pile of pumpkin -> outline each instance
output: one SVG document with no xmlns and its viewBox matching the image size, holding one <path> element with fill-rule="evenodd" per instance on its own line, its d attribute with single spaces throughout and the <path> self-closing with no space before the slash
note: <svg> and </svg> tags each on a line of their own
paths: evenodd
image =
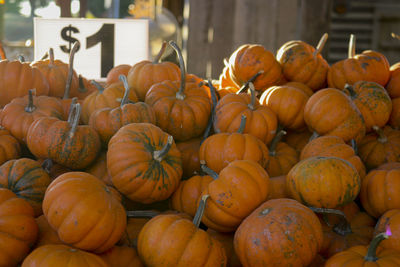
<svg viewBox="0 0 400 267">
<path fill-rule="evenodd" d="M 0 266 L 188 266 L 360 266 L 367 263 L 378 263 L 382 266 L 400 266 L 400 130 L 400 64 L 390 67 L 384 55 L 371 50 L 355 55 L 355 38 L 351 37 L 348 58 L 329 66 L 320 53 L 327 38 L 326 33 L 316 48 L 301 41 L 292 41 L 283 45 L 275 56 L 260 45 L 242 45 L 231 55 L 218 81 L 205 80 L 187 73 L 179 47 L 171 41 L 170 46 L 177 52 L 180 66 L 169 62 L 159 62 L 167 44 L 153 62 L 143 61 L 134 65 L 120 65 L 110 70 L 105 84 L 90 82 L 73 70 L 73 58 L 80 44 L 74 44 L 68 64 L 55 59 L 50 48 L 47 58 L 34 62 L 0 60 L 0 188 Z"/>
</svg>

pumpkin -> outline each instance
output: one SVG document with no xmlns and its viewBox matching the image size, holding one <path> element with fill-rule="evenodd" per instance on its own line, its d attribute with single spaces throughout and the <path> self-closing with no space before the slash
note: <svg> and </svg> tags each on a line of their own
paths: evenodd
<svg viewBox="0 0 400 267">
<path fill-rule="evenodd" d="M 42 201 L 47 187 L 51 181 L 48 174 L 37 161 L 26 158 L 20 158 L 22 159 L 8 161 L 0 166 L 0 187 L 9 189 L 19 197 L 24 199 L 30 203 L 34 210 L 35 216 L 36 217 L 42 214 Z"/>
<path fill-rule="evenodd" d="M 287 134 L 282 138 L 284 138 L 284 142 L 297 151 L 299 155 L 304 147 L 309 142 L 312 135 L 312 133 L 311 132 L 307 130 L 299 132 L 287 130 Z"/>
<path fill-rule="evenodd" d="M 239 86 L 234 82 L 232 80 L 230 76 L 229 63 L 225 61 L 225 65 L 219 77 L 219 86 L 220 88 L 224 88 L 229 87 L 236 88 L 236 91 L 239 90 L 240 86 Z"/>
<path fill-rule="evenodd" d="M 130 89 L 125 76 L 120 76 L 120 80 L 123 82 L 125 89 L 125 93 L 121 101 L 120 106 L 113 108 L 104 108 L 95 110 L 90 116 L 89 121 L 89 125 L 99 133 L 101 139 L 104 146 L 106 147 L 110 139 L 121 127 L 130 123 L 137 123 L 146 122 L 154 124 L 156 123 L 156 116 L 154 111 L 152 107 L 143 102 L 129 103 L 129 95 Z"/>
<path fill-rule="evenodd" d="M 120 241 L 117 243 L 118 245 L 127 246 L 137 247 L 137 239 L 140 232 L 144 225 L 152 218 L 160 214 L 158 213 L 153 215 L 155 216 L 149 216 L 145 218 L 131 217 L 128 216 L 126 229 Z M 128 214 L 131 211 L 127 211 Z"/>
<path fill-rule="evenodd" d="M 56 245 L 47 245 L 39 247 L 26 257 L 23 262 L 21 267 L 50 266 L 69 267 L 67 266 L 84 267 L 105 267 L 110 266 L 100 258 L 101 257 L 92 253 L 81 250 L 66 245 L 58 244 Z"/>
<path fill-rule="evenodd" d="M 361 187 L 360 198 L 362 205 L 367 212 L 373 217 L 378 218 L 383 214 L 389 210 L 394 209 L 400 209 L 400 196 L 398 193 L 400 189 L 400 169 L 397 168 L 393 169 L 373 170 L 369 172 L 363 181 Z"/>
<path fill-rule="evenodd" d="M 259 91 L 274 85 L 280 84 L 283 80 L 282 69 L 279 63 L 271 52 L 265 49 L 262 45 L 254 44 L 244 44 L 235 50 L 229 59 L 229 75 L 232 81 L 239 87 L 240 87 L 254 75 L 260 71 L 264 72 L 253 82 L 255 89 Z"/>
<path fill-rule="evenodd" d="M 354 200 L 357 196 L 360 190 L 360 177 L 356 169 L 347 161 L 340 158 L 332 157 L 312 157 L 301 161 L 292 168 L 286 177 L 286 184 L 291 196 L 298 201 L 303 203 L 308 206 L 323 208 L 333 208 L 347 204 Z"/>
<path fill-rule="evenodd" d="M 269 143 L 275 135 L 277 127 L 277 116 L 269 107 L 260 105 L 255 96 L 255 89 L 252 83 L 249 84 L 251 94 L 244 93 L 234 94 L 229 94 L 219 101 L 216 107 L 215 119 L 213 125 L 215 133 L 225 132 L 232 133 L 237 132 L 240 126 L 241 118 L 244 115 L 247 119 L 245 128 L 243 133 L 248 133 L 258 138 L 265 143 Z"/>
<path fill-rule="evenodd" d="M 358 144 L 358 150 L 360 158 L 362 159 L 368 169 L 373 169 L 385 163 L 392 162 L 396 162 L 400 161 L 400 131 L 392 129 L 390 126 L 386 126 L 382 129 L 378 127 L 372 126 L 375 133 L 371 133 L 364 137 Z"/>
<path fill-rule="evenodd" d="M 174 81 L 166 80 L 152 86 L 147 93 L 145 98 L 145 102 L 154 108 L 157 119 L 157 125 L 164 131 L 170 134 L 178 141 L 185 141 L 199 136 L 205 131 L 211 112 L 211 102 L 207 91 L 204 86 L 199 86 L 197 82 L 186 82 L 185 66 L 181 52 L 179 48 L 173 41 L 169 43 L 175 50 L 178 55 L 181 69 L 181 81 Z"/>
<path fill-rule="evenodd" d="M 304 159 L 317 156 L 332 157 L 337 157 L 345 160 L 352 164 L 357 170 L 362 181 L 366 174 L 366 170 L 364 165 L 360 158 L 356 154 L 354 149 L 350 146 L 345 143 L 340 137 L 334 136 L 322 136 L 312 140 L 305 146 L 301 152 L 300 156 L 300 160 L 304 160 Z"/>
<path fill-rule="evenodd" d="M 400 209 L 391 209 L 393 210 L 389 210 L 382 215 L 379 219 L 375 227 L 375 231 L 374 234 L 376 235 L 383 232 L 389 227 L 391 231 L 391 235 L 389 239 L 383 240 L 380 246 L 384 248 L 389 249 L 400 250 Z"/>
<path fill-rule="evenodd" d="M 356 267 L 362 266 L 381 267 L 389 267 L 396 266 L 400 265 L 400 255 L 398 251 L 389 249 L 385 249 L 379 246 L 380 242 L 390 236 L 385 233 L 382 233 L 374 237 L 369 246 L 356 246 L 352 247 L 347 250 L 337 254 L 332 257 L 326 262 L 325 267 L 349 266 Z"/>
<path fill-rule="evenodd" d="M 208 227 L 221 232 L 233 232 L 239 226 L 243 219 L 247 217 L 253 210 L 267 199 L 269 188 L 269 175 L 258 163 L 248 160 L 237 160 L 232 162 L 222 170 L 218 175 L 214 172 L 207 173 L 214 178 L 214 181 L 210 182 L 206 188 L 202 193 L 202 196 L 206 195 L 210 196 L 203 215 L 202 222 Z"/>
<path fill-rule="evenodd" d="M 323 239 L 322 228 L 317 216 L 309 209 L 295 200 L 289 199 L 273 199 L 263 203 L 248 216 L 242 223 L 237 230 L 234 237 L 234 248 L 243 266 L 306 266 L 311 263 L 322 245 Z"/>
<path fill-rule="evenodd" d="M 234 234 L 232 233 L 221 233 L 208 228 L 207 233 L 213 237 L 221 243 L 225 250 L 227 257 L 227 266 L 232 267 L 240 267 L 242 266 L 236 254 L 233 246 Z"/>
<path fill-rule="evenodd" d="M 56 230 L 61 241 L 74 247 L 99 253 L 105 252 L 116 244 L 121 237 L 126 227 L 126 216 L 124 208 L 113 192 L 101 180 L 90 174 L 82 172 L 69 172 L 60 176 L 51 183 L 47 189 L 45 195 L 43 202 L 43 212 L 51 227 Z"/>
<path fill-rule="evenodd" d="M 243 114 L 240 127 L 236 133 L 221 133 L 215 134 L 205 139 L 201 145 L 199 151 L 199 157 L 200 161 L 204 161 L 207 166 L 218 173 L 230 163 L 236 160 L 251 160 L 259 163 L 264 169 L 267 165 L 269 160 L 268 149 L 262 141 L 254 136 L 249 134 L 243 134 L 247 119 Z"/>
<path fill-rule="evenodd" d="M 18 97 L 22 97 L 27 95 L 29 89 L 36 88 L 36 95 L 48 95 L 49 91 L 49 85 L 46 79 L 37 67 L 31 67 L 29 63 L 22 62 L 18 61 L 14 61 L 2 60 L 0 63 L 0 107 L 3 108 L 7 104 L 13 99 Z"/>
<path fill-rule="evenodd" d="M 304 109 L 304 119 L 310 130 L 316 132 L 320 135 L 331 135 L 341 137 L 346 142 L 354 138 L 357 142 L 361 140 L 364 135 L 366 130 L 364 120 L 360 112 L 357 107 L 346 94 L 336 89 L 331 88 L 327 88 L 319 91 L 312 95 L 307 102 Z"/>
<path fill-rule="evenodd" d="M 200 171 L 199 151 L 202 140 L 202 138 L 197 137 L 199 138 L 194 138 L 186 141 L 178 142 L 177 141 L 176 145 L 181 154 L 182 162 L 183 176 L 181 177 L 185 178 L 189 178 L 194 175 Z"/>
<path fill-rule="evenodd" d="M 175 266 L 179 267 L 188 266 L 226 266 L 227 259 L 225 251 L 221 243 L 212 237 L 206 232 L 198 227 L 201 218 L 202 210 L 204 210 L 206 198 L 203 198 L 196 217 L 192 222 L 186 217 L 174 214 L 162 214 L 155 217 L 145 224 L 139 234 L 138 241 L 138 254 L 146 266 Z"/>
<path fill-rule="evenodd" d="M 4 127 L 0 126 L 0 164 L 2 164 L 7 161 L 13 159 L 19 158 L 21 154 L 21 148 L 19 142 L 12 136 L 8 130 L 4 129 Z"/>
<path fill-rule="evenodd" d="M 106 152 L 101 152 L 97 159 L 88 167 L 85 171 L 104 181 L 108 186 L 113 186 L 110 175 L 108 174 Z"/>
<path fill-rule="evenodd" d="M 127 76 L 129 72 L 129 71 L 132 67 L 131 65 L 125 64 L 121 64 L 112 68 L 107 74 L 106 80 L 106 84 L 111 84 L 119 81 L 119 76 L 122 75 Z"/>
<path fill-rule="evenodd" d="M 398 130 L 400 129 L 400 97 L 398 98 L 396 98 L 392 99 L 392 111 L 389 120 L 389 125 Z"/>
<path fill-rule="evenodd" d="M 366 131 L 368 132 L 372 131 L 373 126 L 383 127 L 388 121 L 392 110 L 392 102 L 385 88 L 376 83 L 372 82 L 363 81 L 359 81 L 352 85 L 345 85 L 345 89 L 349 94 L 352 100 L 355 104 L 361 113 L 363 117 L 365 123 Z"/>
<path fill-rule="evenodd" d="M 329 69 L 329 65 L 326 60 L 322 57 L 321 52 L 328 38 L 328 34 L 324 33 L 316 48 L 302 41 L 290 41 L 281 46 L 277 52 L 276 58 L 281 65 L 283 73 L 286 79 L 290 81 L 294 81 L 304 83 L 314 91 L 325 87 L 327 73 Z"/>
<path fill-rule="evenodd" d="M 289 198 L 290 196 L 287 190 L 286 185 L 286 175 L 281 175 L 283 176 L 270 177 L 269 188 L 268 200 L 272 199 L 285 198 Z"/>
<path fill-rule="evenodd" d="M 59 164 L 55 163 L 50 159 L 38 159 L 37 161 L 48 174 L 51 180 L 53 180 L 58 177 L 58 176 L 67 172 L 70 172 L 71 170 Z"/>
<path fill-rule="evenodd" d="M 0 188 L 0 236 L 0 266 L 14 267 L 28 255 L 37 238 L 38 232 L 38 227 L 35 221 L 33 209 L 28 202 L 21 198 L 18 198 L 14 193 L 9 190 L 4 188 Z"/>
<path fill-rule="evenodd" d="M 148 123 L 132 123 L 121 128 L 111 139 L 108 146 L 107 159 L 107 167 L 113 183 L 117 189 L 131 200 L 146 204 L 164 200 L 170 197 L 178 186 L 182 175 L 182 164 L 180 152 L 176 147 L 173 138 L 156 126 Z"/>
<path fill-rule="evenodd" d="M 359 81 L 366 81 L 375 82 L 383 86 L 385 86 L 390 77 L 389 63 L 384 55 L 378 52 L 369 50 L 365 51 L 360 54 L 355 55 L 355 36 L 351 33 L 348 52 L 348 58 L 334 63 L 330 68 L 327 75 L 328 86 L 333 88 L 344 89 L 345 84 L 353 85 L 355 83 Z"/>
<path fill-rule="evenodd" d="M 63 243 L 59 238 L 57 233 L 49 224 L 45 216 L 41 215 L 35 219 L 38 226 L 39 231 L 38 234 L 38 238 L 35 244 L 35 248 L 46 245 L 60 244 L 64 244 Z"/>
<path fill-rule="evenodd" d="M 136 249 L 133 248 L 128 246 L 114 246 L 114 247 L 107 251 L 99 255 L 108 265 L 110 267 L 142 267 L 144 266 L 139 257 L 137 254 Z"/>
<path fill-rule="evenodd" d="M 58 119 L 50 117 L 43 117 L 37 120 L 32 123 L 27 135 L 27 144 L 30 151 L 38 158 L 50 158 L 55 162 L 74 170 L 86 168 L 95 160 L 100 150 L 100 139 L 96 131 L 92 128 L 86 125 L 79 126 L 78 123 L 80 116 L 80 105 L 76 104 L 71 112 L 68 121 L 62 121 Z"/>
<path fill-rule="evenodd" d="M 194 217 L 197 209 L 197 203 L 202 193 L 210 183 L 214 180 L 211 176 L 207 175 L 202 176 L 200 175 L 196 175 L 188 179 L 181 181 L 178 188 L 173 194 L 170 199 L 170 204 L 171 208 L 178 211 L 183 212 L 193 217 Z"/>
<path fill-rule="evenodd" d="M 286 175 L 291 169 L 299 160 L 299 156 L 296 150 L 285 143 L 280 141 L 282 136 L 286 134 L 286 131 L 280 130 L 271 142 L 269 149 L 269 161 L 266 167 L 268 174 L 272 177 Z"/>
<path fill-rule="evenodd" d="M 66 85 L 69 69 L 69 65 L 60 60 L 54 60 L 54 53 L 53 48 L 49 48 L 49 59 L 37 61 L 32 63 L 31 66 L 38 68 L 40 72 L 44 75 L 49 85 L 49 90 L 48 95 L 60 98 L 64 96 L 64 90 Z M 71 82 L 72 91 L 76 90 L 78 86 L 78 76 L 74 71 Z M 77 52 L 72 49 L 71 54 Z"/>
<path fill-rule="evenodd" d="M 146 60 L 140 62 L 135 64 L 129 71 L 127 77 L 129 86 L 133 88 L 134 91 L 137 95 L 140 101 L 144 101 L 147 93 L 152 86 L 159 83 L 169 80 L 170 81 L 178 81 L 181 75 L 181 71 L 177 65 L 173 63 L 169 62 L 159 62 L 166 48 L 167 43 L 164 42 L 158 54 L 153 62 Z"/>
<path fill-rule="evenodd" d="M 45 96 L 33 97 L 33 90 L 29 90 L 27 96 L 13 99 L 10 103 L 6 105 L 0 115 L 0 124 L 6 129 L 10 131 L 10 133 L 22 143 L 26 142 L 26 138 L 28 130 L 33 121 L 42 117 L 54 117 L 62 120 L 64 116 L 62 104 L 57 98 Z"/>
</svg>

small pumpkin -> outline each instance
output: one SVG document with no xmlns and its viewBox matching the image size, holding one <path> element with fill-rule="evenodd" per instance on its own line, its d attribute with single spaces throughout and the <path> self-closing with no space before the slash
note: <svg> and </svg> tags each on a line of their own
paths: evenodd
<svg viewBox="0 0 400 267">
<path fill-rule="evenodd" d="M 4 129 L 4 127 L 0 126 L 0 164 L 2 164 L 7 161 L 13 159 L 19 158 L 21 154 L 21 148 L 19 142 L 12 136 L 8 130 Z"/>
<path fill-rule="evenodd" d="M 194 175 L 200 171 L 200 166 L 199 151 L 202 140 L 202 138 L 198 137 L 186 141 L 178 142 L 177 141 L 176 145 L 181 154 L 182 162 L 183 176 L 181 177 L 185 178 L 189 178 Z"/>
<path fill-rule="evenodd" d="M 108 186 L 113 186 L 111 179 L 111 177 L 108 172 L 107 165 L 107 163 L 106 152 L 101 152 L 99 156 L 96 159 L 85 171 L 104 181 Z"/>
<path fill-rule="evenodd" d="M 121 64 L 112 68 L 107 74 L 106 80 L 106 84 L 111 84 L 119 81 L 119 76 L 122 75 L 127 76 L 129 72 L 129 71 L 132 67 L 131 65 L 125 64 Z"/>
<path fill-rule="evenodd" d="M 380 246 L 384 248 L 388 248 L 400 251 L 400 209 L 391 209 L 393 210 L 389 210 L 382 215 L 379 219 L 375 227 L 374 235 L 375 234 L 376 235 L 380 233 L 385 232 L 388 227 L 389 227 L 391 231 L 391 235 L 389 239 L 383 240 Z"/>
<path fill-rule="evenodd" d="M 114 246 L 114 247 L 107 251 L 99 255 L 109 267 L 144 267 L 144 266 L 139 257 L 137 254 L 136 249 L 132 247 L 126 246 Z"/>
<path fill-rule="evenodd" d="M 46 245 L 60 244 L 64 244 L 63 243 L 59 238 L 57 233 L 49 224 L 45 216 L 41 215 L 35 219 L 38 226 L 39 231 L 38 234 L 38 238 L 35 244 L 35 248 Z"/>
<path fill-rule="evenodd" d="M 213 237 L 221 243 L 225 250 L 227 257 L 227 266 L 232 267 L 241 267 L 242 265 L 237 256 L 234 249 L 233 244 L 234 237 L 234 233 L 223 233 L 215 231 L 209 228 L 208 227 L 207 232 L 207 233 Z"/>
<path fill-rule="evenodd" d="M 281 175 L 283 176 L 270 177 L 269 187 L 268 200 L 272 199 L 285 198 L 290 198 L 290 196 L 286 187 L 286 175 Z"/>
<path fill-rule="evenodd" d="M 219 84 L 220 88 L 222 88 L 231 87 L 236 89 L 236 91 L 239 90 L 240 86 L 239 86 L 234 82 L 232 80 L 230 76 L 229 65 L 229 63 L 225 61 L 225 65 L 219 77 Z"/>
<path fill-rule="evenodd" d="M 287 134 L 284 137 L 284 142 L 297 151 L 299 155 L 304 147 L 309 142 L 312 135 L 312 131 L 311 133 L 307 128 L 306 130 L 299 132 L 287 130 Z"/>
</svg>

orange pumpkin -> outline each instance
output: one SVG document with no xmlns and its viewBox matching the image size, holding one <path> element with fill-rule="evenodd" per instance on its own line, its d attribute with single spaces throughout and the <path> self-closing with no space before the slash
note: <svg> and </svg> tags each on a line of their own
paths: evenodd
<svg viewBox="0 0 400 267">
<path fill-rule="evenodd" d="M 388 93 L 392 99 L 400 97 L 400 62 L 398 62 L 390 67 L 390 78 L 388 82 L 385 87 Z"/>
<path fill-rule="evenodd" d="M 269 188 L 268 200 L 272 199 L 285 198 L 290 198 L 290 196 L 286 187 L 286 175 L 281 175 L 283 176 L 270 177 Z"/>
<path fill-rule="evenodd" d="M 320 53 L 322 50 L 328 37 L 328 33 L 324 33 L 316 48 L 302 41 L 290 41 L 281 46 L 277 52 L 276 58 L 281 65 L 285 78 L 290 81 L 294 81 L 304 83 L 314 91 L 325 87 L 326 83 L 326 77 L 329 67 L 329 65 Z"/>
<path fill-rule="evenodd" d="M 302 150 L 309 141 L 312 135 L 312 133 L 310 131 L 306 130 L 301 132 L 291 131 L 286 131 L 287 133 L 284 137 L 284 142 L 297 151 L 299 156 Z"/>
<path fill-rule="evenodd" d="M 164 42 L 160 51 L 156 57 L 153 62 L 146 60 L 140 62 L 134 65 L 129 71 L 127 77 L 129 85 L 134 91 L 137 95 L 140 101 L 144 101 L 147 93 L 152 86 L 158 83 L 166 81 L 178 81 L 180 77 L 181 73 L 180 69 L 176 64 L 169 62 L 159 62 L 165 50 L 167 44 Z"/>
<path fill-rule="evenodd" d="M 61 241 L 65 243 L 81 249 L 92 251 L 99 253 L 103 252 L 114 246 L 122 236 L 126 226 L 126 216 L 125 211 L 122 205 L 111 190 L 101 180 L 90 174 L 82 172 L 69 172 L 60 176 L 51 183 L 47 189 L 43 202 L 43 212 L 52 228 L 56 230 Z"/>
<path fill-rule="evenodd" d="M 341 137 L 346 142 L 354 139 L 359 142 L 365 134 L 365 124 L 362 116 L 356 105 L 351 100 L 347 95 L 337 89 L 327 88 L 319 91 L 310 97 L 304 108 L 304 119 L 310 130 L 316 132 L 320 135 L 331 135 Z"/>
<path fill-rule="evenodd" d="M 122 75 L 127 76 L 129 72 L 129 71 L 132 67 L 131 65 L 125 64 L 121 64 L 112 68 L 107 74 L 106 80 L 106 84 L 111 84 L 119 81 L 119 76 Z"/>
<path fill-rule="evenodd" d="M 194 138 L 186 141 L 178 142 L 177 141 L 176 145 L 181 154 L 182 162 L 183 176 L 181 177 L 185 178 L 188 178 L 194 175 L 200 171 L 199 151 L 202 140 L 202 138 L 198 137 L 199 138 Z"/>
<path fill-rule="evenodd" d="M 389 210 L 382 215 L 379 219 L 375 227 L 375 231 L 374 234 L 376 235 L 380 233 L 385 232 L 388 227 L 389 227 L 391 231 L 391 235 L 389 239 L 383 240 L 380 246 L 384 248 L 388 248 L 396 250 L 400 252 L 400 209 L 391 209 L 393 210 Z"/>
<path fill-rule="evenodd" d="M 242 223 L 237 230 L 234 239 L 234 248 L 243 266 L 306 266 L 311 263 L 322 245 L 323 239 L 322 228 L 317 216 L 309 209 L 295 200 L 289 199 L 273 199 L 263 203 L 248 216 Z"/>
<path fill-rule="evenodd" d="M 227 266 L 232 267 L 241 267 L 242 265 L 238 258 L 236 254 L 233 246 L 234 234 L 232 233 L 221 233 L 208 228 L 207 233 L 213 237 L 221 243 L 225 250 L 227 257 Z"/>
<path fill-rule="evenodd" d="M 348 161 L 334 157 L 312 157 L 301 161 L 292 168 L 286 177 L 286 182 L 287 188 L 293 198 L 309 206 L 324 208 L 335 208 L 351 202 L 356 198 L 360 190 L 360 178 L 357 171 Z"/>
<path fill-rule="evenodd" d="M 228 62 L 225 62 L 225 65 L 219 77 L 219 86 L 220 88 L 224 88 L 229 87 L 236 88 L 236 91 L 239 90 L 240 86 L 239 86 L 234 82 L 232 80 L 230 76 L 229 66 Z"/>
<path fill-rule="evenodd" d="M 89 166 L 85 171 L 104 181 L 108 186 L 113 186 L 110 175 L 109 174 L 107 168 L 107 163 L 106 152 L 101 152 L 97 159 L 94 162 L 94 163 Z"/>
<path fill-rule="evenodd" d="M 99 255 L 109 267 L 144 267 L 144 266 L 139 257 L 137 254 L 136 250 L 132 247 L 126 246 L 114 246 L 114 247 L 107 251 Z"/>
<path fill-rule="evenodd" d="M 0 164 L 2 164 L 7 161 L 13 159 L 19 158 L 21 154 L 21 148 L 19 142 L 11 135 L 9 131 L 4 129 L 4 127 L 0 126 Z"/>
<path fill-rule="evenodd" d="M 38 227 L 34 218 L 34 211 L 28 202 L 21 198 L 19 198 L 9 190 L 4 188 L 0 188 L 0 247 L 1 247 L 0 254 L 0 266 L 17 266 L 19 262 L 23 260 L 29 253 L 37 238 L 38 232 Z"/>
<path fill-rule="evenodd" d="M 333 88 L 344 89 L 345 84 L 353 85 L 355 83 L 359 81 L 366 81 L 375 82 L 383 86 L 385 86 L 390 77 L 389 63 L 384 55 L 378 52 L 372 51 L 371 50 L 365 51 L 360 54 L 355 55 L 355 36 L 352 34 L 350 38 L 348 58 L 337 62 L 330 67 L 327 77 L 328 86 Z"/>
<path fill-rule="evenodd" d="M 39 231 L 38 238 L 35 245 L 35 248 L 46 245 L 60 244 L 64 244 L 63 243 L 59 238 L 57 233 L 49 224 L 45 216 L 41 215 L 35 219 L 38 226 Z"/>
</svg>

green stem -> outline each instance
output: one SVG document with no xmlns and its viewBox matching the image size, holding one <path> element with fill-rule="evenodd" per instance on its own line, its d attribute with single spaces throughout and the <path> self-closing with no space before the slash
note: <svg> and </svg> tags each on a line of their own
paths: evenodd
<svg viewBox="0 0 400 267">
<path fill-rule="evenodd" d="M 283 136 L 287 134 L 287 132 L 283 130 L 280 130 L 276 135 L 271 142 L 269 150 L 269 155 L 271 156 L 275 156 L 276 154 L 276 149 L 277 145 L 281 140 Z"/>
<path fill-rule="evenodd" d="M 214 121 L 215 115 L 215 109 L 217 104 L 217 100 L 216 91 L 215 87 L 212 85 L 211 80 L 208 80 L 208 83 L 203 85 L 207 85 L 209 87 L 211 96 L 212 103 L 212 107 L 208 123 L 206 129 L 204 133 L 201 141 L 200 144 L 202 144 L 205 139 L 210 135 L 211 129 Z"/>
<path fill-rule="evenodd" d="M 102 94 L 105 89 L 104 87 L 94 80 L 91 80 L 91 83 L 96 86 L 96 87 L 100 94 Z"/>
<path fill-rule="evenodd" d="M 346 215 L 342 211 L 334 209 L 323 208 L 311 207 L 307 207 L 310 208 L 313 212 L 325 215 L 327 215 L 332 214 L 340 217 L 342 219 L 341 220 L 338 224 L 334 226 L 332 230 L 336 233 L 343 236 L 344 236 L 353 232 L 352 231 L 349 221 L 347 219 Z M 330 225 L 328 221 L 324 221 L 329 225 Z M 326 217 L 323 218 L 326 219 Z"/>
<path fill-rule="evenodd" d="M 68 118 L 68 122 L 71 128 L 69 132 L 69 138 L 73 138 L 74 135 L 77 129 L 77 127 L 79 123 L 81 112 L 81 107 L 79 103 L 75 103 L 77 104 L 73 104 L 70 110 L 69 116 Z"/>
<path fill-rule="evenodd" d="M 351 34 L 350 37 L 348 51 L 348 58 L 353 58 L 355 55 L 355 50 L 356 38 L 354 34 Z"/>
<path fill-rule="evenodd" d="M 70 90 L 73 74 L 73 68 L 74 56 L 78 49 L 79 49 L 80 45 L 79 41 L 76 41 L 73 46 L 70 52 L 69 61 L 69 67 L 67 79 L 66 83 L 65 88 L 63 99 L 68 99 L 70 94 Z"/>
<path fill-rule="evenodd" d="M 201 170 L 205 173 L 210 176 L 215 180 L 218 179 L 219 176 L 214 170 L 210 169 L 207 165 L 206 167 L 205 161 L 200 161 L 201 166 Z"/>
<path fill-rule="evenodd" d="M 53 48 L 50 48 L 48 54 L 49 52 L 49 66 L 54 66 L 54 52 Z"/>
<path fill-rule="evenodd" d="M 242 114 L 241 119 L 240 125 L 238 130 L 237 133 L 243 134 L 246 124 L 247 118 L 244 114 Z"/>
<path fill-rule="evenodd" d="M 251 101 L 249 105 L 248 104 L 248 108 L 251 110 L 254 110 L 255 108 L 256 95 L 255 90 L 254 84 L 251 81 L 249 84 L 250 93 L 251 97 Z"/>
<path fill-rule="evenodd" d="M 314 57 L 316 57 L 322 50 L 323 49 L 328 38 L 328 33 L 325 33 L 321 38 L 313 54 Z"/>
<path fill-rule="evenodd" d="M 173 137 L 170 135 L 169 134 L 167 141 L 167 142 L 161 150 L 157 150 L 153 152 L 153 159 L 157 161 L 161 162 L 168 153 L 173 143 Z"/>
<path fill-rule="evenodd" d="M 206 205 L 207 200 L 209 196 L 210 195 L 203 195 L 201 198 L 198 209 L 197 210 L 193 220 L 193 224 L 197 227 L 195 228 L 199 228 L 201 221 L 201 220 L 203 216 Z"/>
<path fill-rule="evenodd" d="M 378 142 L 383 143 L 387 143 L 388 141 L 387 137 L 384 133 L 384 131 L 380 128 L 378 126 L 374 125 L 373 127 L 372 125 L 372 129 L 378 134 Z"/>
<path fill-rule="evenodd" d="M 351 99 L 353 99 L 353 101 L 356 97 L 357 99 L 357 94 L 354 90 L 352 86 L 346 83 L 344 87 L 344 89 L 348 91 L 350 95 Z"/>
<path fill-rule="evenodd" d="M 262 70 L 261 70 L 258 72 L 249 79 L 236 93 L 237 94 L 243 93 L 249 88 L 249 84 L 254 82 L 258 77 L 259 76 L 265 72 Z"/>
<path fill-rule="evenodd" d="M 185 95 L 184 93 L 186 82 L 186 72 L 184 60 L 180 49 L 177 44 L 173 41 L 170 41 L 169 44 L 176 52 L 178 56 L 181 73 L 181 82 L 179 91 L 176 94 L 176 98 L 181 100 L 185 99 Z"/>
<path fill-rule="evenodd" d="M 309 142 L 321 136 L 316 132 L 315 133 L 315 130 L 311 136 L 310 135 Z"/>
<path fill-rule="evenodd" d="M 358 147 L 355 139 L 351 139 L 350 142 L 353 149 L 355 153 L 355 155 L 358 155 Z"/>
<path fill-rule="evenodd" d="M 377 248 L 381 242 L 390 237 L 385 233 L 381 233 L 377 235 L 376 235 L 369 245 L 367 253 L 365 257 L 364 258 L 365 261 L 374 262 L 378 260 L 376 253 Z"/>
<path fill-rule="evenodd" d="M 41 58 L 41 60 L 45 60 L 49 57 L 49 53 L 47 51 Z"/>
<path fill-rule="evenodd" d="M 31 89 L 29 90 L 28 91 L 28 105 L 24 108 L 25 112 L 31 113 L 36 110 L 36 107 L 34 106 L 33 99 L 33 91 L 35 91 L 35 89 Z"/>
<path fill-rule="evenodd" d="M 44 169 L 49 175 L 50 173 L 52 168 L 54 164 L 53 165 L 53 161 L 49 158 L 47 159 L 45 159 L 41 165 L 42 169 Z"/>
<path fill-rule="evenodd" d="M 25 59 L 23 55 L 18 55 L 18 61 L 22 63 L 26 62 L 25 61 Z"/>
<path fill-rule="evenodd" d="M 128 218 L 152 218 L 161 214 L 159 211 L 149 210 L 143 210 L 139 211 L 126 211 L 126 214 Z"/>
<path fill-rule="evenodd" d="M 130 102 L 129 101 L 130 88 L 125 75 L 121 74 L 119 77 L 119 80 L 122 81 L 123 85 L 125 89 L 124 95 L 121 101 L 121 103 L 120 107 L 122 107 L 126 104 Z"/>
<path fill-rule="evenodd" d="M 165 40 L 162 44 L 161 48 L 159 52 L 153 61 L 153 64 L 155 64 L 159 63 L 160 60 L 165 51 L 167 44 L 167 43 Z"/>
</svg>

